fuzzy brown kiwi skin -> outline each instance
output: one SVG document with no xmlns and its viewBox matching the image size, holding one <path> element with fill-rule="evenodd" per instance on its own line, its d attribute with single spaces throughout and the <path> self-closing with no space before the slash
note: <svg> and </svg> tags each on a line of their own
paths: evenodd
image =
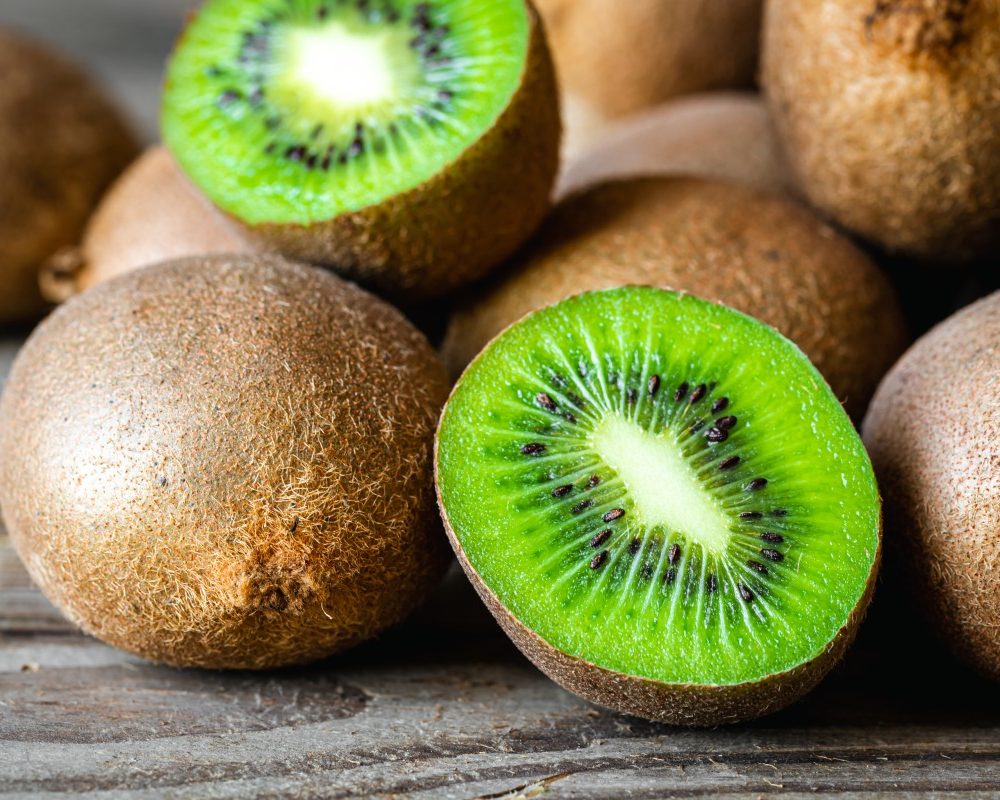
<svg viewBox="0 0 1000 800">
<path fill-rule="evenodd" d="M 608 119 L 619 118 L 680 95 L 706 90 L 751 87 L 757 63 L 761 0 L 551 0 L 535 0 L 548 28 L 560 82 L 564 91 L 592 109 L 594 114 Z"/>
<path fill-rule="evenodd" d="M 0 241 L 4 242 L 0 262 L 0 324 L 28 321 L 40 315 L 46 306 L 38 288 L 37 270 L 42 263 L 61 248 L 78 242 L 88 216 L 106 188 L 137 152 L 137 144 L 115 106 L 80 69 L 46 47 L 0 27 L 0 140 Z"/>
<path fill-rule="evenodd" d="M 261 256 L 191 258 L 134 271 L 95 287 L 58 308 L 31 337 L 16 361 L 0 402 L 0 502 L 8 531 L 29 572 L 48 597 L 84 630 L 133 654 L 172 665 L 256 670 L 314 661 L 361 642 L 406 617 L 436 583 L 449 557 L 434 509 L 432 454 L 434 426 L 449 387 L 444 369 L 425 339 L 397 311 L 368 293 L 324 271 Z"/>
<path fill-rule="evenodd" d="M 947 319 L 915 343 L 882 382 L 863 425 L 863 436 L 884 493 L 888 549 L 887 563 L 893 564 L 903 594 L 909 597 L 905 610 L 920 609 L 921 634 L 925 633 L 924 621 L 959 659 L 991 679 L 1000 681 L 1000 580 L 996 567 L 1000 557 L 1000 376 L 1000 293 L 994 293 Z"/>
<path fill-rule="evenodd" d="M 762 190 L 783 193 L 789 191 L 790 181 L 765 104 L 757 94 L 746 92 L 713 92 L 675 99 L 610 126 L 596 144 L 569 163 L 560 178 L 557 190 L 557 200 L 579 190 L 608 180 L 653 175 L 688 175 L 732 181 Z"/>
<path fill-rule="evenodd" d="M 811 203 L 849 230 L 903 255 L 934 262 L 957 262 L 991 254 L 1000 242 L 1000 4 L 994 0 L 776 0 L 768 3 L 764 22 L 763 79 L 772 112 L 799 187 Z"/>
<path fill-rule="evenodd" d="M 693 684 L 673 684 L 610 670 L 560 651 L 522 623 L 508 611 L 479 575 L 468 559 L 454 530 L 441 494 L 440 477 L 440 438 L 435 439 L 434 459 L 437 502 L 446 533 L 459 563 L 482 600 L 509 638 L 534 665 L 557 684 L 591 702 L 618 712 L 679 726 L 706 727 L 742 722 L 777 712 L 805 696 L 838 664 L 855 637 L 873 596 L 881 563 L 882 545 L 882 520 L 880 515 L 877 551 L 861 597 L 842 627 L 823 651 L 811 660 L 785 672 L 769 676 L 758 681 L 726 686 L 701 686 Z M 460 380 L 453 389 L 449 402 L 459 388 Z"/>
<path fill-rule="evenodd" d="M 262 224 L 246 226 L 250 237 L 264 247 L 307 262 L 326 265 L 344 275 L 389 296 L 412 300 L 444 295 L 483 276 L 509 256 L 537 229 L 550 207 L 550 197 L 559 166 L 561 126 L 555 77 L 542 23 L 531 4 L 527 3 L 531 28 L 526 67 L 517 91 L 494 125 L 453 162 L 421 185 L 376 205 L 308 225 Z"/>
<path fill-rule="evenodd" d="M 146 150 L 113 184 L 88 222 L 80 245 L 64 249 L 42 267 L 40 278 L 42 293 L 51 302 L 58 303 L 95 285 L 121 274 L 144 266 L 185 257 L 221 254 L 246 254 L 252 252 L 251 246 L 237 228 L 188 181 L 166 148 L 156 145 Z"/>
<path fill-rule="evenodd" d="M 772 326 L 796 343 L 816 365 L 855 419 L 860 419 L 879 381 L 908 343 L 906 325 L 893 288 L 870 259 L 810 213 L 790 201 L 733 184 L 682 177 L 619 180 L 589 188 L 562 201 L 531 244 L 504 271 L 475 292 L 453 315 L 443 346 L 445 362 L 455 377 L 495 334 L 528 312 L 580 292 L 631 284 L 644 284 L 683 291 L 733 307 Z"/>
</svg>

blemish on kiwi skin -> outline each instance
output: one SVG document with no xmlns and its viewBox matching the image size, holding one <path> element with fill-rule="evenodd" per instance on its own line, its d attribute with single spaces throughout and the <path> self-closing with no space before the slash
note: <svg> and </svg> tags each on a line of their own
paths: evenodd
<svg viewBox="0 0 1000 800">
<path fill-rule="evenodd" d="M 716 576 L 713 574 L 708 574 L 706 581 L 706 589 L 709 594 L 713 593 L 717 590 L 718 586 L 718 582 Z"/>
<path fill-rule="evenodd" d="M 675 565 L 679 561 L 681 554 L 681 549 L 678 543 L 674 542 L 670 547 L 668 555 L 668 564 Z"/>
<path fill-rule="evenodd" d="M 756 492 L 766 487 L 768 483 L 768 479 L 761 477 L 752 479 L 744 488 L 748 492 Z"/>
<path fill-rule="evenodd" d="M 732 455 L 723 460 L 719 465 L 719 469 L 723 471 L 731 469 L 739 464 L 741 460 L 740 456 L 736 455 Z"/>
<path fill-rule="evenodd" d="M 674 394 L 674 400 L 678 402 L 682 401 L 687 394 L 690 385 L 686 382 L 682 382 L 678 387 Z"/>
<path fill-rule="evenodd" d="M 572 508 L 572 513 L 576 515 L 581 513 L 593 505 L 593 500 L 589 499 L 582 501 Z"/>
<path fill-rule="evenodd" d="M 560 498 L 564 497 L 570 493 L 574 487 L 570 484 L 565 485 L 553 489 L 551 493 L 554 498 Z"/>
<path fill-rule="evenodd" d="M 592 570 L 596 570 L 603 566 L 607 560 L 609 555 L 608 550 L 604 550 L 594 556 L 590 563 L 590 567 Z"/>
<path fill-rule="evenodd" d="M 534 442 L 536 443 L 529 443 L 524 445 L 520 448 L 520 452 L 525 455 L 533 456 L 542 454 L 545 450 L 545 445 L 540 443 Z"/>
<path fill-rule="evenodd" d="M 593 537 L 590 542 L 590 546 L 593 548 L 599 547 L 611 537 L 612 533 L 612 529 L 605 529 Z"/>
<path fill-rule="evenodd" d="M 693 405 L 701 401 L 705 396 L 708 390 L 706 384 L 702 383 L 697 386 L 691 393 L 688 404 Z"/>
<path fill-rule="evenodd" d="M 622 508 L 615 508 L 605 513 L 602 518 L 606 523 L 610 523 L 622 518 L 625 514 L 625 510 Z"/>
<path fill-rule="evenodd" d="M 728 397 L 723 396 L 715 400 L 712 405 L 711 409 L 712 413 L 718 413 L 724 410 L 728 407 L 730 401 Z"/>
<path fill-rule="evenodd" d="M 661 384 L 661 380 L 659 376 L 654 374 L 649 379 L 647 385 L 647 390 L 650 397 L 655 397 L 659 390 Z"/>
<path fill-rule="evenodd" d="M 772 543 L 779 544 L 784 542 L 784 538 L 780 534 L 772 532 L 764 532 L 760 534 L 760 538 L 765 541 Z"/>
<path fill-rule="evenodd" d="M 767 575 L 768 571 L 767 567 L 762 563 L 752 559 L 747 560 L 747 566 L 761 574 Z"/>
<path fill-rule="evenodd" d="M 763 514 L 757 511 L 749 511 L 745 512 L 741 512 L 738 517 L 742 520 L 758 520 L 762 518 Z"/>
<path fill-rule="evenodd" d="M 754 598 L 754 593 L 745 585 L 740 582 L 737 586 L 738 591 L 741 598 L 744 602 L 751 602 Z"/>
<path fill-rule="evenodd" d="M 776 550 L 768 548 L 764 548 L 759 552 L 766 558 L 774 562 L 779 562 L 784 559 L 784 555 Z"/>
</svg>

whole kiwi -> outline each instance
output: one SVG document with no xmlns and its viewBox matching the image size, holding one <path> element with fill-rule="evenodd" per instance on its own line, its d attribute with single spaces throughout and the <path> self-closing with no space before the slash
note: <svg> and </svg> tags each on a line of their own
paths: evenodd
<svg viewBox="0 0 1000 800">
<path fill-rule="evenodd" d="M 565 96 L 568 135 L 578 148 L 587 136 L 576 134 L 577 123 L 582 131 L 600 130 L 600 121 L 622 117 L 680 95 L 706 90 L 751 87 L 757 65 L 761 0 L 547 0 L 535 0 L 548 31 L 559 80 Z"/>
<path fill-rule="evenodd" d="M 734 184 L 683 177 L 611 181 L 570 196 L 558 206 L 535 241 L 506 273 L 487 285 L 452 317 L 443 347 L 445 362 L 456 376 L 497 333 L 529 312 L 579 292 L 632 284 L 645 284 L 684 291 L 728 305 L 768 323 L 797 343 L 817 366 L 853 416 L 861 416 L 878 382 L 906 346 L 906 327 L 893 289 L 875 265 L 859 250 L 805 210 L 790 201 Z"/>
<path fill-rule="evenodd" d="M 774 0 L 768 3 L 764 29 L 763 77 L 773 115 L 798 184 L 810 201 L 842 225 L 890 250 L 927 260 L 952 262 L 986 255 L 1000 242 L 1000 2 L 993 0 Z"/>
<path fill-rule="evenodd" d="M 887 554 L 911 589 L 912 597 L 940 638 L 963 660 L 992 679 L 1000 679 L 1000 575 L 995 567 L 1000 559 L 1000 291 L 955 314 L 916 342 L 882 382 L 863 424 L 863 434 L 884 496 Z"/>
<path fill-rule="evenodd" d="M 0 324 L 26 321 L 40 314 L 45 306 L 38 287 L 37 271 L 41 264 L 63 247 L 77 242 L 89 215 L 107 186 L 135 155 L 137 145 L 114 105 L 80 69 L 45 47 L 0 26 L 0 180 L 0 239 L 4 243 L 0 260 Z"/>
<path fill-rule="evenodd" d="M 313 661 L 363 641 L 409 614 L 443 571 L 447 546 L 435 519 L 432 477 L 432 444 L 436 420 L 449 388 L 444 369 L 425 339 L 393 307 L 327 272 L 259 256 L 219 256 L 172 261 L 122 275 L 68 301 L 40 325 L 17 358 L 0 405 L 0 503 L 9 533 L 29 572 L 49 598 L 88 633 L 141 656 L 175 665 L 220 668 L 262 668 Z"/>
<path fill-rule="evenodd" d="M 80 246 L 67 248 L 45 265 L 41 273 L 42 292 L 51 302 L 60 302 L 99 283 L 136 268 L 189 256 L 250 253 L 253 249 L 236 227 L 188 181 L 166 148 L 158 145 L 147 149 L 112 185 L 88 223 Z"/>
<path fill-rule="evenodd" d="M 577 189 L 611 179 L 645 175 L 684 174 L 729 180 L 766 190 L 783 192 L 789 182 L 765 102 L 755 93 L 717 92 L 679 98 L 616 123 L 609 128 L 596 145 L 569 163 L 559 182 L 558 195 L 563 196 Z"/>
</svg>

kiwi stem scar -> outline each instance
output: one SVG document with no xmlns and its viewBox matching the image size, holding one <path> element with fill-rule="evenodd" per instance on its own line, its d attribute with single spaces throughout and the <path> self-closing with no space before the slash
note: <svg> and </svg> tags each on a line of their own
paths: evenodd
<svg viewBox="0 0 1000 800">
<path fill-rule="evenodd" d="M 658 527 L 681 533 L 689 540 L 700 545 L 709 553 L 720 555 L 725 552 L 731 537 L 731 522 L 703 486 L 683 456 L 679 447 L 669 436 L 651 434 L 621 416 L 609 415 L 597 426 L 592 435 L 592 446 L 606 465 L 616 472 L 627 488 L 634 503 L 634 512 L 648 528 Z"/>
</svg>

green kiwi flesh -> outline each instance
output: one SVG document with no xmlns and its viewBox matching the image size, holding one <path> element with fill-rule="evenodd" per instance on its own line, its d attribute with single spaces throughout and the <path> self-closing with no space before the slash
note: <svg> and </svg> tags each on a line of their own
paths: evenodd
<svg viewBox="0 0 1000 800">
<path fill-rule="evenodd" d="M 578 295 L 527 317 L 494 340 L 463 374 L 445 409 L 437 436 L 437 486 L 442 513 L 454 547 L 471 578 L 509 634 L 538 665 L 566 687 L 607 706 L 668 722 L 711 725 L 756 716 L 787 705 L 816 683 L 841 655 L 868 603 L 880 556 L 880 501 L 872 469 L 859 436 L 826 383 L 797 347 L 772 329 L 738 312 L 686 295 L 650 288 L 628 287 Z"/>
<path fill-rule="evenodd" d="M 386 277 L 386 260 L 416 259 L 414 240 L 435 236 L 435 226 L 423 222 L 419 214 L 435 215 L 441 237 L 459 237 L 478 217 L 450 185 L 450 202 L 424 190 L 444 174 L 475 188 L 483 223 L 488 222 L 483 200 L 505 186 L 498 185 L 499 163 L 481 169 L 483 160 L 503 161 L 507 177 L 529 169 L 538 179 L 523 182 L 528 197 L 513 222 L 501 215 L 491 227 L 508 237 L 495 251 L 486 235 L 480 242 L 484 265 L 467 256 L 465 268 L 480 273 L 507 255 L 541 221 L 558 164 L 558 111 L 551 66 L 534 13 L 524 0 L 491 0 L 485 2 L 394 0 L 209 0 L 189 26 L 169 65 L 164 101 L 163 137 L 185 172 L 215 204 L 290 255 L 329 265 L 382 288 L 439 294 L 416 278 Z M 519 116 L 548 143 L 538 148 L 535 134 L 505 130 L 506 144 L 470 160 L 465 157 L 510 115 Z M 368 218 L 324 229 L 324 224 L 407 198 L 381 230 Z M 550 85 L 527 103 L 517 102 L 527 82 Z M 399 239 L 391 256 L 367 240 Z M 463 270 L 442 271 L 437 281 L 457 280 Z M 449 249 L 441 243 L 427 259 L 440 258 Z M 464 216 L 462 227 L 447 221 L 448 213 Z M 524 152 L 505 151 L 512 142 Z"/>
</svg>

